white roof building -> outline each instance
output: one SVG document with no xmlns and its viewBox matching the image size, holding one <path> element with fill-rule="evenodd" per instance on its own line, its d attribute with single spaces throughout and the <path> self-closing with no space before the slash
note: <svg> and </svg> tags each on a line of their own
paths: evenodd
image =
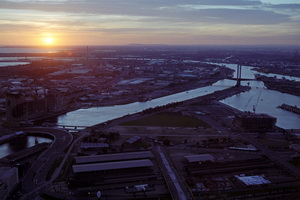
<svg viewBox="0 0 300 200">
<path fill-rule="evenodd" d="M 263 185 L 272 183 L 268 180 L 267 180 L 263 177 L 258 175 L 250 176 L 239 175 L 235 175 L 234 177 L 246 186 L 259 185 Z"/>
</svg>

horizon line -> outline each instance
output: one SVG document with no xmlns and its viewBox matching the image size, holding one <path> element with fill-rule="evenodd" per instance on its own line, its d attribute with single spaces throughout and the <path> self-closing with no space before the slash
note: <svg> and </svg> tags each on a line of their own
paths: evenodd
<svg viewBox="0 0 300 200">
<path fill-rule="evenodd" d="M 150 44 L 144 43 L 146 44 L 140 43 L 133 43 L 129 44 L 91 44 L 71 45 L 48 45 L 50 46 L 42 45 L 10 45 L 0 44 L 0 48 L 11 47 L 30 47 L 49 48 L 64 47 L 68 46 L 73 47 L 85 47 L 90 46 L 88 47 L 103 46 L 109 46 L 113 47 L 122 46 L 195 46 L 193 47 L 202 46 L 252 46 L 269 47 L 267 46 L 274 47 L 278 46 L 285 47 L 289 47 L 287 46 L 294 47 L 300 47 L 300 44 Z"/>
</svg>

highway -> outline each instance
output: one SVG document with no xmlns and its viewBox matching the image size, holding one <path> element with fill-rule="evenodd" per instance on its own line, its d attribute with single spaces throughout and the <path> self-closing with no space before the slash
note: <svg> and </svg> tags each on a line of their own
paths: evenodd
<svg viewBox="0 0 300 200">
<path fill-rule="evenodd" d="M 26 194 L 34 190 L 38 187 L 46 183 L 47 174 L 51 167 L 54 163 L 56 159 L 61 157 L 65 148 L 69 146 L 73 140 L 73 136 L 68 132 L 60 129 L 48 128 L 26 128 L 21 130 L 27 133 L 42 133 L 52 135 L 54 138 L 54 140 L 50 146 L 50 148 L 45 151 L 37 158 L 21 181 L 22 185 L 22 192 L 26 197 Z"/>
</svg>

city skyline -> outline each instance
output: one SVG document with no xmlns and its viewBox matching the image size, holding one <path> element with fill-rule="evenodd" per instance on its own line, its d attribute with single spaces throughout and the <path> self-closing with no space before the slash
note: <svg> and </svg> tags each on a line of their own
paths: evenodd
<svg viewBox="0 0 300 200">
<path fill-rule="evenodd" d="M 259 44 L 268 45 L 300 45 L 300 3 L 296 0 L 278 0 L 274 1 L 260 0 L 187 0 L 166 1 L 126 0 L 120 2 L 113 0 L 108 1 L 82 0 L 4 0 L 0 2 L 0 26 L 1 30 L 0 45 L 114 45 L 137 44 L 165 44 L 178 45 L 205 44 L 228 45 L 255 45 Z"/>
</svg>

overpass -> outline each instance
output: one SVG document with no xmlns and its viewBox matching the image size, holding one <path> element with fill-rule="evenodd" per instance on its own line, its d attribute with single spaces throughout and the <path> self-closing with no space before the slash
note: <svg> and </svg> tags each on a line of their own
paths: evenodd
<svg viewBox="0 0 300 200">
<path fill-rule="evenodd" d="M 88 128 L 88 126 L 81 126 L 67 125 L 55 125 L 54 127 L 60 128 L 66 130 L 82 130 Z"/>
<path fill-rule="evenodd" d="M 54 137 L 54 141 L 51 143 L 50 147 L 39 156 L 32 165 L 21 181 L 22 185 L 22 192 L 25 194 L 33 190 L 38 186 L 46 182 L 47 174 L 53 164 L 57 159 L 63 155 L 63 151 L 68 148 L 72 141 L 74 136 L 68 132 L 63 130 L 52 128 L 25 128 L 21 130 L 27 133 L 37 133 L 46 134 L 50 135 Z"/>
<path fill-rule="evenodd" d="M 54 124 L 50 123 L 47 123 L 43 124 L 43 127 L 56 128 L 63 129 L 67 131 L 71 130 L 75 131 L 73 130 L 82 130 L 87 128 L 90 126 L 84 126 L 68 125 L 59 125 L 52 123 Z"/>
</svg>

